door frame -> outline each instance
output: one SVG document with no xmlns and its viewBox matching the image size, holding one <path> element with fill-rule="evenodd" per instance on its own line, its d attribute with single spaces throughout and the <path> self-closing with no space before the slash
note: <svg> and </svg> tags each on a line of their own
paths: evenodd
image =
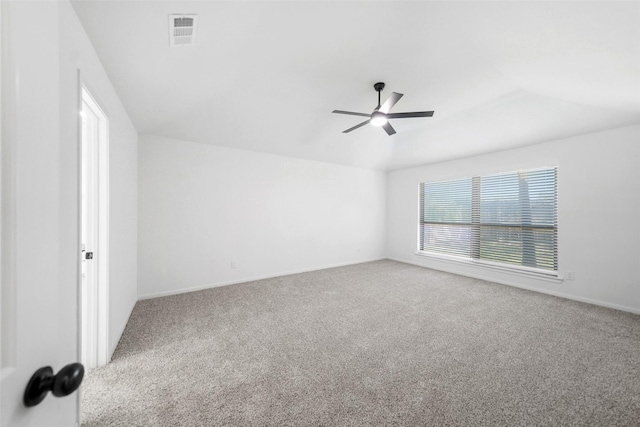
<svg viewBox="0 0 640 427">
<path fill-rule="evenodd" d="M 5 236 L 4 229 L 4 225 L 5 217 L 3 209 L 4 189 L 4 166 L 3 168 L 5 146 L 6 146 L 4 135 L 5 133 L 3 111 L 3 103 L 4 69 L 6 62 L 6 58 L 4 46 L 4 28 L 3 21 L 4 17 L 2 5 L 0 3 L 0 379 L 5 376 L 4 359 L 5 348 L 9 348 L 5 343 L 6 335 L 3 330 L 6 324 L 3 320 L 5 314 L 5 302 L 3 297 L 5 293 L 4 283 L 6 283 L 3 279 L 5 272 L 5 249 L 4 240 Z M 0 420 L 2 420 L 2 404 L 0 404 Z M 2 400 L 2 390 L 0 386 L 0 403 Z"/>
<path fill-rule="evenodd" d="M 108 115 L 95 95 L 96 92 L 91 90 L 91 86 L 78 71 L 78 115 L 82 112 L 84 102 L 99 118 L 97 151 L 97 208 L 95 213 L 97 218 L 97 247 L 93 249 L 97 254 L 96 262 L 97 276 L 96 308 L 97 312 L 92 314 L 96 321 L 97 326 L 96 347 L 96 366 L 89 366 L 89 368 L 104 366 L 109 362 L 109 122 Z M 78 343 L 79 358 L 81 359 L 84 344 L 82 311 L 83 297 L 82 263 L 80 261 L 78 275 L 80 279 L 78 285 Z M 82 218 L 82 169 L 83 161 L 82 120 L 78 120 L 78 135 L 79 139 L 78 162 L 78 183 L 78 216 Z M 80 220 L 78 226 L 78 248 L 82 246 L 82 220 Z"/>
</svg>

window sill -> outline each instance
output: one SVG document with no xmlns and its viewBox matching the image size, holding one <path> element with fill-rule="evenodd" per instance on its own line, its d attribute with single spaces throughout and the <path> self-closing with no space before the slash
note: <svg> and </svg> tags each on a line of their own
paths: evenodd
<svg viewBox="0 0 640 427">
<path fill-rule="evenodd" d="M 554 283 L 561 283 L 565 280 L 556 272 L 545 273 L 515 268 L 496 265 L 481 261 L 478 261 L 463 259 L 451 256 L 428 253 L 418 251 L 414 254 L 419 257 L 445 262 L 458 265 L 468 266 L 494 272 L 501 272 L 521 277 L 529 278 Z"/>
</svg>

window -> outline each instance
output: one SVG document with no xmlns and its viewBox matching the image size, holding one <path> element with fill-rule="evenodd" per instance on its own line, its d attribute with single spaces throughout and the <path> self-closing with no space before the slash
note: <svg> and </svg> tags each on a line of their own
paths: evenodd
<svg viewBox="0 0 640 427">
<path fill-rule="evenodd" d="M 557 167 L 482 176 L 476 176 L 457 180 L 422 183 L 420 193 L 420 214 L 419 251 L 423 253 L 435 253 L 528 270 L 540 270 L 545 273 L 557 272 Z"/>
</svg>

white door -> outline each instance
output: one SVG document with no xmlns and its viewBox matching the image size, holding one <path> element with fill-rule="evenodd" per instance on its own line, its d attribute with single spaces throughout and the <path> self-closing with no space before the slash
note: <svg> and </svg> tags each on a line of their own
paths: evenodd
<svg viewBox="0 0 640 427">
<path fill-rule="evenodd" d="M 27 383 L 36 370 L 49 365 L 55 374 L 65 365 L 78 361 L 78 280 L 79 276 L 78 159 L 78 113 L 72 111 L 74 93 L 68 94 L 67 75 L 62 72 L 59 41 L 60 27 L 57 2 L 12 2 L 0 1 L 0 32 L 2 44 L 1 73 L 1 172 L 0 285 L 0 423 L 2 427 L 48 426 L 53 427 L 78 425 L 78 392 L 65 397 L 54 397 L 50 392 L 38 406 L 25 407 L 23 397 Z"/>
</svg>

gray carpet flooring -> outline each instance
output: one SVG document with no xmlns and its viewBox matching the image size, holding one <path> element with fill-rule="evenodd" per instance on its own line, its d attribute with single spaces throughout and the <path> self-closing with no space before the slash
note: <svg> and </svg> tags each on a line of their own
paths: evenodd
<svg viewBox="0 0 640 427">
<path fill-rule="evenodd" d="M 138 302 L 110 364 L 89 373 L 81 389 L 82 426 L 556 426 L 640 426 L 640 316 L 387 260 L 239 284 Z"/>
</svg>

